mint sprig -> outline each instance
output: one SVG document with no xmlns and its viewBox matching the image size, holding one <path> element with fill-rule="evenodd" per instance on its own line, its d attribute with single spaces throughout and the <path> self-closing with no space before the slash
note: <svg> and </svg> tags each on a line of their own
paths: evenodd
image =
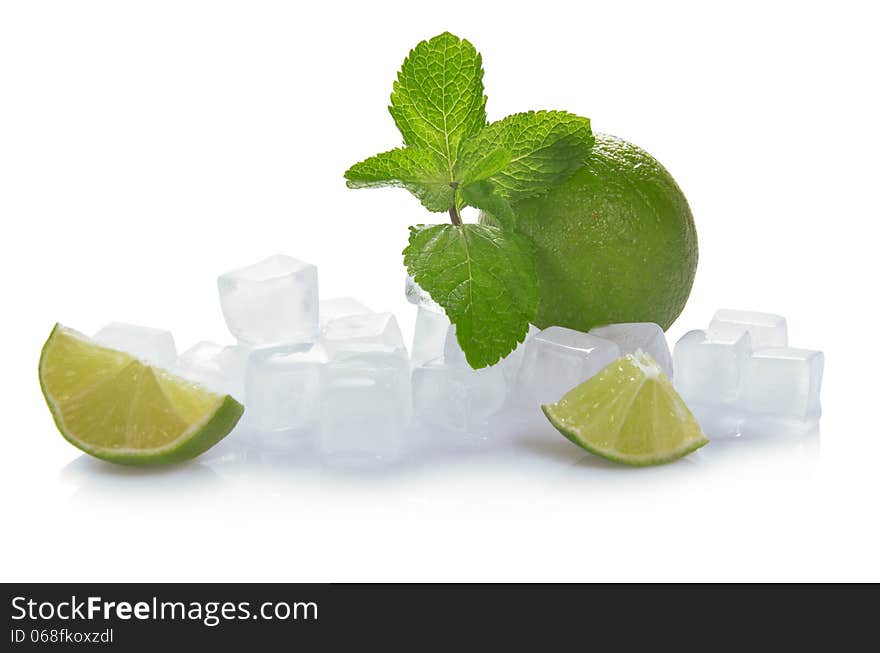
<svg viewBox="0 0 880 653">
<path fill-rule="evenodd" d="M 467 41 L 446 32 L 414 47 L 402 65 L 393 89 L 389 110 L 403 138 L 404 146 L 371 157 L 351 167 L 344 175 L 350 188 L 401 187 L 411 191 L 430 212 L 448 212 L 451 224 L 411 227 L 410 241 L 403 255 L 409 273 L 444 309 L 456 328 L 457 337 L 472 368 L 494 364 L 521 343 L 537 310 L 537 277 L 530 243 L 515 232 L 514 202 L 542 194 L 569 177 L 587 158 L 594 142 L 589 120 L 563 111 L 536 111 L 514 114 L 494 123 L 487 123 L 481 54 Z M 460 210 L 469 205 L 491 214 L 498 226 L 463 224 Z"/>
</svg>

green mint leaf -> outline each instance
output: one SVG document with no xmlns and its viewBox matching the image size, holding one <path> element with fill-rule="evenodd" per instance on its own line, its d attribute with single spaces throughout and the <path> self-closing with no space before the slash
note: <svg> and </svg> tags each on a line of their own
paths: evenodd
<svg viewBox="0 0 880 653">
<path fill-rule="evenodd" d="M 561 111 L 533 111 L 511 115 L 489 125 L 462 145 L 460 155 L 463 160 L 474 156 L 476 152 L 485 152 L 495 148 L 504 148 L 510 153 L 510 163 L 503 169 L 489 178 L 503 195 L 511 202 L 542 194 L 566 179 L 586 161 L 594 142 L 589 119 Z"/>
<path fill-rule="evenodd" d="M 470 43 L 447 32 L 416 45 L 405 60 L 394 84 L 389 110 L 406 144 L 434 152 L 445 162 L 449 181 L 453 180 L 453 171 L 461 142 L 480 131 L 487 123 L 481 56 Z"/>
<path fill-rule="evenodd" d="M 413 147 L 396 149 L 376 155 L 356 164 L 346 171 L 345 176 L 348 188 L 403 187 L 413 193 L 429 211 L 443 212 L 450 209 L 454 202 L 454 188 L 449 184 L 443 161 L 433 152 Z"/>
<path fill-rule="evenodd" d="M 486 212 L 501 226 L 505 228 L 512 228 L 515 223 L 515 215 L 510 203 L 506 198 L 491 181 L 482 180 L 460 187 L 459 192 L 460 198 L 465 205 L 471 206 Z"/>
<path fill-rule="evenodd" d="M 457 181 L 462 185 L 486 179 L 501 171 L 509 165 L 511 157 L 509 152 L 503 148 L 497 148 L 488 150 L 488 152 L 473 150 L 464 157 L 460 156 L 456 163 L 454 174 Z"/>
<path fill-rule="evenodd" d="M 404 250 L 404 262 L 410 274 L 445 310 L 447 315 L 456 326 L 457 337 L 469 364 L 476 369 L 494 364 L 509 353 L 524 339 L 537 310 L 537 277 L 533 250 L 528 240 L 517 234 L 496 227 L 477 224 L 451 225 L 410 226 L 409 246 Z"/>
</svg>

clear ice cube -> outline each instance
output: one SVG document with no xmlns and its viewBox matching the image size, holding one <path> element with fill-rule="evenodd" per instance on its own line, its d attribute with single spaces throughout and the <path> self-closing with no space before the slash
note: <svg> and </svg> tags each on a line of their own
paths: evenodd
<svg viewBox="0 0 880 653">
<path fill-rule="evenodd" d="M 750 336 L 748 332 L 726 325 L 718 325 L 715 329 L 689 331 L 677 342 L 674 349 L 674 383 L 685 402 L 712 405 L 736 405 L 740 397 L 746 367 L 751 351 Z"/>
<path fill-rule="evenodd" d="M 720 329 L 736 329 L 749 333 L 750 337 L 751 347 L 755 350 L 774 347 L 784 347 L 788 345 L 786 320 L 782 316 L 766 313 L 725 309 L 721 309 L 716 312 L 710 324 L 709 331 L 716 331 Z"/>
<path fill-rule="evenodd" d="M 619 347 L 622 355 L 631 354 L 640 349 L 654 358 L 667 376 L 672 377 L 673 370 L 671 354 L 662 328 L 654 323 L 645 322 L 641 323 L 625 323 L 613 324 L 594 328 L 590 330 L 590 334 L 615 342 Z"/>
<path fill-rule="evenodd" d="M 411 361 L 414 368 L 443 355 L 448 330 L 450 326 L 450 322 L 444 312 L 438 312 L 425 305 L 419 305 L 417 313 L 411 352 Z"/>
<path fill-rule="evenodd" d="M 322 340 L 331 358 L 343 353 L 383 352 L 387 350 L 394 350 L 406 358 L 406 351 L 401 332 L 396 319 L 392 313 L 371 313 L 360 315 L 352 315 L 331 320 L 323 330 Z"/>
<path fill-rule="evenodd" d="M 621 356 L 619 346 L 611 341 L 564 327 L 552 326 L 537 333 L 528 340 L 517 378 L 518 389 L 532 401 L 542 404 L 555 402 L 570 390 L 593 376 Z"/>
<path fill-rule="evenodd" d="M 457 338 L 457 333 L 455 325 L 449 324 L 444 342 L 443 353 L 442 357 L 447 365 L 468 366 L 465 354 L 460 345 Z"/>
<path fill-rule="evenodd" d="M 322 454 L 333 462 L 356 463 L 393 460 L 401 453 L 405 430 L 411 418 L 411 392 L 409 363 L 397 350 L 387 349 L 347 356 L 332 360 L 322 367 L 322 394 L 320 404 L 320 428 L 319 444 Z"/>
<path fill-rule="evenodd" d="M 248 425 L 261 432 L 266 432 L 303 429 L 317 421 L 320 396 L 321 370 L 328 357 L 320 344 L 299 344 L 257 349 L 252 352 L 248 360 L 245 383 L 246 412 L 248 416 Z"/>
<path fill-rule="evenodd" d="M 201 341 L 180 355 L 174 367 L 174 373 L 203 385 L 212 391 L 231 395 L 240 400 L 244 400 L 244 372 L 250 350 L 242 346 L 225 346 L 211 342 Z"/>
<path fill-rule="evenodd" d="M 251 346 L 257 346 L 312 341 L 318 332 L 318 287 L 317 270 L 315 266 L 284 255 L 276 255 L 252 265 L 223 274 L 217 280 L 223 314 L 230 332 L 241 342 Z"/>
<path fill-rule="evenodd" d="M 446 361 L 441 357 L 415 369 L 412 376 L 413 404 L 414 413 L 420 422 L 430 427 L 441 427 L 459 431 L 478 432 L 485 430 L 489 419 L 502 408 L 507 394 L 507 385 L 502 369 L 496 366 L 475 370 L 464 364 Z"/>
<path fill-rule="evenodd" d="M 726 438 L 735 438 L 743 435 L 745 419 L 744 415 L 738 408 L 717 404 L 697 403 L 692 402 L 687 405 L 696 419 L 705 435 L 711 440 Z"/>
<path fill-rule="evenodd" d="M 432 299 L 430 295 L 419 286 L 411 276 L 407 276 L 405 284 L 405 294 L 409 303 L 425 307 L 436 312 L 443 312 L 443 308 L 436 302 Z"/>
<path fill-rule="evenodd" d="M 749 416 L 762 416 L 806 422 L 817 420 L 821 414 L 820 393 L 824 362 L 823 352 L 785 347 L 787 348 L 767 348 L 754 352 L 747 362 L 742 405 Z"/>
<path fill-rule="evenodd" d="M 355 315 L 360 315 L 372 313 L 372 310 L 360 302 L 350 297 L 344 297 L 319 301 L 319 325 L 322 330 L 330 321 L 340 318 Z"/>
<path fill-rule="evenodd" d="M 171 369 L 175 364 L 177 357 L 176 348 L 172 334 L 168 331 L 142 326 L 116 322 L 111 322 L 98 331 L 93 337 L 95 341 L 108 347 L 123 351 L 147 362 L 166 369 Z"/>
</svg>

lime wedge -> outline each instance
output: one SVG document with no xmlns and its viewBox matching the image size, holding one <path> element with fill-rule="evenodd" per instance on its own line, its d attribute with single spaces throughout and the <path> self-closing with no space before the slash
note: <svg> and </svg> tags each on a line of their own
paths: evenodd
<svg viewBox="0 0 880 653">
<path fill-rule="evenodd" d="M 202 387 L 147 364 L 125 353 L 99 345 L 85 336 L 60 324 L 55 326 L 42 350 L 39 373 L 42 390 L 59 431 L 72 444 L 88 454 L 116 463 L 139 465 L 166 464 L 190 459 L 204 452 L 228 434 L 242 415 L 243 407 L 231 397 L 215 394 Z"/>
<path fill-rule="evenodd" d="M 655 465 L 676 460 L 705 445 L 708 441 L 696 420 L 656 361 L 644 352 L 639 351 L 614 361 L 595 376 L 570 391 L 556 403 L 542 406 L 544 413 L 557 430 L 574 443 L 592 453 L 616 462 L 637 466 Z"/>
</svg>

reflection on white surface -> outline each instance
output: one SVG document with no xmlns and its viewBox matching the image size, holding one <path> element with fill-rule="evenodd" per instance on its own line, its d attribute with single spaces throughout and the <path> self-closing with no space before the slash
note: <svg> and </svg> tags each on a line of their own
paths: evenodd
<svg viewBox="0 0 880 653">
<path fill-rule="evenodd" d="M 181 497 L 196 497 L 208 495 L 223 484 L 223 480 L 212 467 L 201 461 L 191 461 L 175 465 L 159 467 L 133 467 L 108 463 L 83 454 L 65 466 L 61 471 L 61 480 L 75 487 L 74 502 L 84 504 L 122 501 L 135 502 L 131 507 L 135 507 L 140 499 L 158 505 L 177 500 Z"/>
<path fill-rule="evenodd" d="M 171 507 L 223 497 L 245 505 L 255 496 L 289 497 L 295 506 L 307 499 L 312 507 L 348 495 L 352 505 L 361 504 L 366 492 L 380 489 L 391 503 L 431 493 L 439 503 L 459 503 L 463 494 L 472 493 L 471 506 L 484 500 L 494 492 L 516 494 L 531 491 L 532 496 L 588 488 L 601 492 L 603 486 L 638 491 L 648 485 L 704 481 L 731 468 L 738 478 L 778 477 L 782 473 L 811 473 L 819 452 L 819 427 L 800 434 L 758 434 L 714 437 L 708 445 L 680 461 L 655 467 L 633 468 L 611 462 L 586 452 L 562 437 L 544 419 L 524 419 L 493 423 L 488 436 L 472 438 L 449 432 L 449 446 L 439 446 L 437 434 L 429 436 L 415 428 L 409 431 L 409 446 L 399 459 L 385 464 L 346 466 L 322 458 L 315 445 L 315 432 L 259 434 L 240 429 L 195 461 L 164 468 L 128 468 L 81 456 L 62 469 L 61 478 L 75 487 L 75 503 L 144 501 L 144 505 Z M 457 490 L 437 493 L 450 485 Z"/>
<path fill-rule="evenodd" d="M 441 448 L 419 446 L 418 432 L 411 432 L 413 447 L 394 465 L 353 468 L 335 467 L 322 460 L 308 433 L 291 434 L 287 440 L 240 431 L 195 461 L 166 469 L 130 469 L 80 456 L 63 468 L 60 482 L 70 490 L 57 519 L 78 559 L 98 561 L 101 579 L 314 581 L 363 580 L 487 580 L 706 579 L 702 572 L 719 551 L 750 549 L 779 563 L 799 555 L 792 570 L 807 562 L 794 542 L 811 541 L 815 510 L 829 503 L 819 490 L 822 477 L 817 463 L 818 430 L 799 438 L 719 438 L 683 460 L 656 467 L 630 468 L 593 456 L 563 438 L 545 421 L 537 419 L 493 424 L 488 439 Z M 53 559 L 54 543 L 38 545 L 65 578 L 81 578 L 84 568 Z M 723 567 L 747 578 L 752 567 L 728 555 Z M 87 532 L 100 533 L 100 550 L 85 536 Z M 754 537 L 758 531 L 788 543 Z"/>
</svg>

